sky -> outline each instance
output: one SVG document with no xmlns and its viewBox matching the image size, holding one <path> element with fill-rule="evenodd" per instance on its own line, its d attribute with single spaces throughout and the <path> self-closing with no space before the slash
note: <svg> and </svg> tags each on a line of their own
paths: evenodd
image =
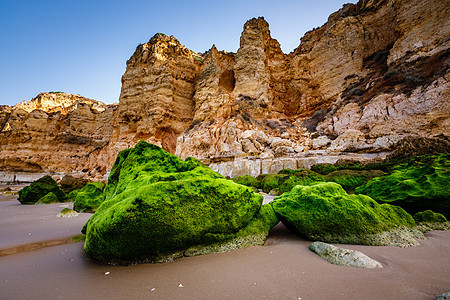
<svg viewBox="0 0 450 300">
<path fill-rule="evenodd" d="M 266 0 L 191 1 L 97 0 L 60 0 L 56 1 L 38 0 L 20 0 L 14 1 L 0 0 L 0 105 L 12 105 L 25 100 L 30 100 L 41 92 L 60 91 L 76 94 L 107 103 L 119 102 L 121 78 L 126 68 L 126 62 L 132 55 L 139 44 L 147 42 L 154 34 L 159 32 L 175 36 L 183 45 L 197 52 L 206 52 L 214 43 L 219 50 L 234 52 L 238 51 L 240 35 L 245 22 L 254 17 L 263 16 L 270 25 L 271 36 L 279 41 L 284 52 L 289 53 L 295 49 L 304 33 L 325 23 L 329 15 L 341 8 L 344 3 L 356 3 L 356 1 L 325 0 L 321 1 L 289 0 L 270 1 Z"/>
</svg>

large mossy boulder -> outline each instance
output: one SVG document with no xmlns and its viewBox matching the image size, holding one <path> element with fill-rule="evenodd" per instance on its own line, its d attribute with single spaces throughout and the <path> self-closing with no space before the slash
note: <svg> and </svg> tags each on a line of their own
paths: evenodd
<svg viewBox="0 0 450 300">
<path fill-rule="evenodd" d="M 92 182 L 87 184 L 80 190 L 76 194 L 74 201 L 73 209 L 78 212 L 90 213 L 94 213 L 100 205 L 104 200 L 103 190 L 105 186 L 105 184 L 101 182 Z"/>
<path fill-rule="evenodd" d="M 22 204 L 34 204 L 49 193 L 52 192 L 57 198 L 59 202 L 63 202 L 66 198 L 65 194 L 60 188 L 54 179 L 51 176 L 47 175 L 28 185 L 30 186 L 25 187 L 19 191 L 19 195 L 18 200 Z"/>
<path fill-rule="evenodd" d="M 141 141 L 135 147 L 120 152 L 113 167 L 104 191 L 105 200 L 83 228 L 86 238 L 84 249 L 88 256 L 105 262 L 124 264 L 148 261 L 166 261 L 178 257 L 228 250 L 253 245 L 262 245 L 270 229 L 279 221 L 270 205 L 262 205 L 263 196 L 253 192 L 251 188 L 235 183 L 214 172 L 210 168 L 203 166 L 197 159 L 189 158 L 184 161 L 154 145 Z"/>
<path fill-rule="evenodd" d="M 387 204 L 379 204 L 368 196 L 362 195 L 350 195 L 338 184 L 330 182 L 324 182 L 309 186 L 296 186 L 291 191 L 276 198 L 270 203 L 279 218 L 287 227 L 301 235 L 313 240 L 317 240 L 325 242 L 376 245 L 391 245 L 398 244 L 398 241 L 390 241 L 380 233 L 386 232 L 403 228 L 409 228 L 415 225 L 413 218 L 400 207 Z M 415 244 L 415 241 L 405 242 Z"/>
<path fill-rule="evenodd" d="M 380 203 L 387 203 L 400 206 L 410 213 L 414 214 L 420 211 L 429 210 L 443 214 L 446 218 L 450 218 L 450 170 L 449 153 L 437 156 L 427 156 L 411 158 L 404 163 L 400 163 L 392 167 L 392 173 L 385 176 L 375 178 L 360 187 L 356 188 L 356 193 L 367 195 L 371 197 Z"/>
</svg>

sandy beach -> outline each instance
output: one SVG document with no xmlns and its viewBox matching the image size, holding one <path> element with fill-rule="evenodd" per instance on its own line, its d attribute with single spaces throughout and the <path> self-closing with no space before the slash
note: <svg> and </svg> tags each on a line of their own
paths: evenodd
<svg viewBox="0 0 450 300">
<path fill-rule="evenodd" d="M 332 265 L 307 249 L 311 242 L 291 233 L 280 223 L 272 229 L 264 246 L 241 249 L 229 252 L 186 258 L 163 264 L 144 264 L 129 266 L 118 266 L 104 265 L 85 256 L 82 243 L 64 243 L 54 246 L 46 245 L 35 250 L 23 248 L 24 245 L 52 241 L 62 241 L 77 234 L 91 214 L 82 214 L 73 218 L 57 218 L 56 215 L 66 203 L 36 206 L 23 206 L 12 196 L 0 196 L 0 250 L 18 248 L 18 253 L 0 256 L 0 299 L 7 299 L 239 299 L 433 299 L 450 289 L 450 231 L 433 231 L 426 234 L 428 239 L 421 241 L 421 246 L 408 248 L 338 245 L 345 248 L 357 250 L 382 263 L 383 268 L 362 269 Z M 266 197 L 266 202 L 272 199 Z"/>
</svg>

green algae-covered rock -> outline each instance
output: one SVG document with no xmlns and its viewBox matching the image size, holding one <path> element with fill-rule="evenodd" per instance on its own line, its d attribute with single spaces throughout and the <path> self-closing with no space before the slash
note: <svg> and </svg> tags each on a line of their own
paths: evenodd
<svg viewBox="0 0 450 300">
<path fill-rule="evenodd" d="M 436 213 L 430 210 L 426 210 L 426 211 L 416 213 L 414 216 L 414 220 L 419 223 L 420 222 L 438 223 L 442 223 L 447 222 L 447 220 L 442 214 L 438 213 Z"/>
<path fill-rule="evenodd" d="M 92 182 L 85 185 L 76 195 L 74 202 L 73 209 L 78 212 L 84 212 L 91 213 L 95 212 L 100 205 L 104 200 L 103 190 L 105 186 L 103 182 Z"/>
<path fill-rule="evenodd" d="M 50 192 L 43 197 L 38 200 L 35 204 L 35 205 L 48 204 L 57 203 L 59 202 L 57 197 L 56 196 L 53 192 Z"/>
<path fill-rule="evenodd" d="M 29 186 L 25 187 L 19 191 L 19 195 L 18 200 L 23 204 L 34 204 L 40 199 L 46 195 L 51 192 L 56 196 L 59 202 L 63 202 L 66 198 L 65 194 L 59 187 L 55 180 L 51 176 L 47 175 L 30 184 Z"/>
<path fill-rule="evenodd" d="M 309 170 L 301 169 L 296 170 L 281 170 L 278 174 L 289 174 L 289 178 L 282 181 L 279 187 L 280 192 L 283 193 L 290 191 L 297 185 L 313 185 L 319 182 L 323 182 L 324 180 L 323 176 L 313 171 Z"/>
<path fill-rule="evenodd" d="M 348 192 L 354 192 L 356 188 L 362 185 L 372 179 L 378 177 L 385 175 L 385 173 L 379 170 L 337 170 L 332 172 L 325 176 L 325 181 L 338 183 Z"/>
<path fill-rule="evenodd" d="M 261 206 L 263 197 L 253 192 L 251 188 L 235 183 L 214 172 L 210 168 L 203 166 L 197 159 L 189 158 L 184 161 L 154 145 L 141 141 L 135 147 L 120 152 L 112 169 L 107 185 L 104 190 L 105 200 L 83 228 L 86 238 L 84 249 L 89 256 L 106 262 L 123 264 L 146 261 L 165 261 L 181 256 L 192 255 L 234 249 L 250 245 L 259 245 L 263 244 L 268 232 L 279 220 L 269 205 Z"/>
<path fill-rule="evenodd" d="M 281 171 L 277 174 L 267 174 L 259 175 L 256 179 L 260 181 L 260 185 L 262 189 L 265 193 L 269 193 L 271 190 L 278 189 L 282 193 L 289 191 L 296 185 L 309 185 L 324 181 L 323 176 L 315 172 L 308 170 L 302 169 L 294 170 L 286 169 Z"/>
<path fill-rule="evenodd" d="M 361 194 L 368 195 L 380 203 L 388 203 L 400 206 L 412 214 L 429 209 L 441 213 L 448 219 L 450 215 L 450 163 L 448 154 L 436 156 L 431 156 L 419 157 L 393 167 L 391 174 L 373 179 L 356 189 L 356 193 Z"/>
<path fill-rule="evenodd" d="M 309 239 L 335 243 L 370 244 L 381 244 L 385 243 L 376 241 L 376 234 L 400 227 L 411 227 L 415 225 L 413 218 L 401 208 L 387 204 L 379 204 L 368 196 L 362 195 L 350 195 L 338 184 L 329 182 L 306 186 L 296 186 L 291 191 L 276 198 L 270 203 L 280 220 L 289 228 Z"/>
<path fill-rule="evenodd" d="M 326 175 L 334 171 L 338 170 L 338 169 L 335 165 L 328 163 L 318 163 L 311 166 L 310 170 L 320 174 L 322 175 Z"/>
<path fill-rule="evenodd" d="M 67 201 L 69 202 L 73 202 L 75 199 L 80 190 L 81 189 L 74 189 L 76 190 L 72 190 L 67 196 Z"/>
<path fill-rule="evenodd" d="M 261 183 L 260 182 L 259 180 L 249 175 L 242 175 L 244 176 L 240 176 L 230 179 L 236 183 L 244 185 L 250 187 L 260 188 Z"/>
</svg>

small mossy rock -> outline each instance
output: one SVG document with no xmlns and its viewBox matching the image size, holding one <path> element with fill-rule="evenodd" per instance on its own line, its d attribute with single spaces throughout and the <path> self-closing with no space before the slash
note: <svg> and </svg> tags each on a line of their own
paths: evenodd
<svg viewBox="0 0 450 300">
<path fill-rule="evenodd" d="M 414 220 L 419 223 L 420 222 L 438 223 L 442 223 L 447 222 L 447 219 L 442 214 L 438 213 L 436 213 L 430 210 L 426 210 L 426 211 L 416 213 L 414 216 Z"/>
<path fill-rule="evenodd" d="M 85 185 L 77 194 L 74 201 L 73 209 L 78 212 L 92 213 L 95 212 L 100 205 L 104 200 L 103 190 L 105 186 L 103 182 L 92 182 Z"/>
<path fill-rule="evenodd" d="M 280 196 L 282 194 L 280 190 L 281 189 L 275 188 L 277 189 L 272 189 L 269 193 L 269 195 L 274 196 Z"/>
<path fill-rule="evenodd" d="M 73 210 L 68 208 L 64 208 L 62 211 L 57 214 L 57 217 L 65 218 L 69 218 L 78 216 L 79 214 L 79 213 Z"/>
<path fill-rule="evenodd" d="M 35 205 L 50 204 L 54 203 L 58 203 L 58 199 L 54 193 L 52 192 L 50 192 L 43 197 L 38 200 L 35 204 Z"/>
<path fill-rule="evenodd" d="M 330 182 L 334 182 L 339 184 L 348 192 L 354 192 L 356 188 L 362 185 L 372 179 L 378 177 L 385 175 L 385 173 L 379 170 L 337 170 L 332 172 L 325 176 L 325 180 Z"/>
<path fill-rule="evenodd" d="M 336 265 L 347 266 L 362 268 L 372 268 L 383 267 L 378 261 L 372 259 L 366 255 L 358 251 L 341 248 L 333 245 L 317 241 L 312 243 L 309 247 L 310 250 L 318 255 L 322 258 L 331 263 Z"/>
<path fill-rule="evenodd" d="M 67 196 L 67 201 L 69 202 L 73 202 L 80 191 L 80 189 L 75 189 L 77 190 L 72 190 Z"/>
<path fill-rule="evenodd" d="M 404 163 L 392 167 L 393 171 L 391 174 L 373 179 L 361 186 L 356 188 L 355 193 L 368 195 L 380 203 L 387 203 L 400 206 L 410 213 L 414 214 L 420 211 L 429 210 L 443 214 L 448 219 L 450 215 L 450 170 L 449 153 L 437 156 L 428 156 L 412 159 Z"/>
<path fill-rule="evenodd" d="M 22 204 L 34 204 L 40 199 L 46 195 L 51 192 L 56 196 L 59 202 L 63 202 L 66 197 L 65 193 L 61 190 L 55 180 L 51 176 L 47 175 L 28 185 L 30 186 L 25 187 L 19 191 L 19 195 L 18 200 Z"/>
<path fill-rule="evenodd" d="M 253 192 L 251 188 L 235 183 L 214 172 L 210 168 L 203 166 L 197 159 L 189 158 L 184 161 L 157 146 L 141 141 L 135 147 L 120 152 L 112 169 L 105 191 L 105 200 L 83 228 L 82 232 L 86 234 L 84 249 L 88 256 L 109 263 L 129 264 L 137 262 L 157 262 L 170 260 L 179 257 L 233 249 L 251 245 L 259 245 L 263 244 L 269 230 L 278 220 L 271 206 L 261 206 L 263 197 Z"/>
<path fill-rule="evenodd" d="M 366 244 L 379 244 L 372 235 L 380 233 L 401 227 L 409 228 L 415 225 L 413 218 L 401 208 L 387 204 L 379 204 L 368 196 L 362 195 L 349 195 L 338 183 L 326 182 L 308 186 L 296 186 L 291 192 L 285 193 L 281 196 L 276 198 L 270 203 L 280 220 L 290 229 L 312 240 L 337 243 Z"/>
</svg>

